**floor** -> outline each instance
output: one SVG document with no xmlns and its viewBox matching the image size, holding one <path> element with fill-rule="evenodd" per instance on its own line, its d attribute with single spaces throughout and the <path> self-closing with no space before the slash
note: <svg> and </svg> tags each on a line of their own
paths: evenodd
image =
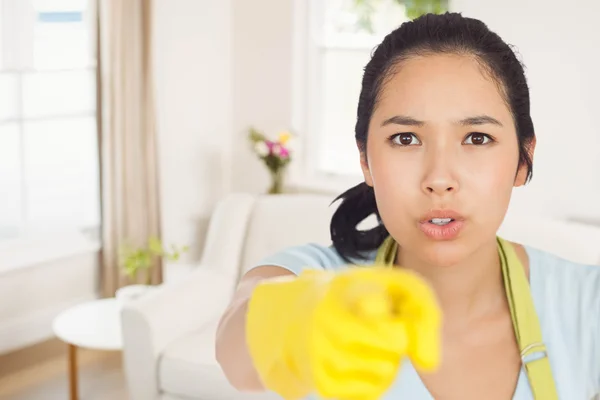
<svg viewBox="0 0 600 400">
<path fill-rule="evenodd" d="M 13 372 L 7 368 L 7 359 L 0 359 L 1 370 L 0 381 L 0 399 L 5 400 L 68 400 L 69 396 L 67 376 L 67 355 L 65 346 L 63 354 L 54 354 L 31 365 L 21 366 Z M 127 400 L 127 396 L 122 368 L 120 352 L 99 352 L 79 349 L 78 353 L 79 373 L 79 400 Z M 15 365 L 18 363 L 11 360 L 10 364 Z"/>
</svg>

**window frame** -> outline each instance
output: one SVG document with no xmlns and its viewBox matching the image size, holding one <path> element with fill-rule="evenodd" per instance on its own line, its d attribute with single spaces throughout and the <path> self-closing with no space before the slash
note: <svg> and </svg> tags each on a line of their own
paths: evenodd
<svg viewBox="0 0 600 400">
<path fill-rule="evenodd" d="M 28 189 L 25 175 L 27 167 L 25 157 L 25 126 L 28 122 L 78 119 L 83 118 L 93 118 L 96 126 L 95 134 L 97 139 L 100 138 L 97 100 L 98 94 L 98 57 L 91 57 L 89 64 L 79 67 L 57 68 L 32 68 L 32 60 L 25 56 L 34 52 L 23 52 L 22 49 L 31 50 L 34 44 L 33 37 L 33 23 L 29 24 L 23 21 L 32 21 L 27 15 L 32 6 L 32 0 L 0 0 L 0 75 L 13 76 L 16 81 L 16 115 L 0 120 L 0 125 L 17 125 L 19 140 L 19 166 L 21 178 L 20 192 L 20 216 L 16 235 L 0 239 L 0 250 L 7 249 L 7 253 L 0 251 L 0 257 L 3 261 L 2 270 L 37 263 L 44 259 L 51 259 L 61 256 L 57 252 L 57 248 L 64 248 L 64 256 L 98 250 L 100 246 L 99 233 L 101 229 L 101 219 L 96 226 L 82 226 L 68 231 L 59 226 L 46 232 L 38 232 L 39 226 L 30 222 L 30 214 L 28 208 Z M 40 116 L 26 116 L 24 108 L 24 81 L 27 75 L 43 73 L 64 73 L 71 71 L 92 72 L 96 93 L 92 94 L 96 103 L 92 110 L 76 112 L 56 113 Z M 96 0 L 87 0 L 87 19 L 92 33 L 91 46 L 97 46 L 97 6 Z M 56 246 L 52 249 L 47 244 L 61 242 L 61 236 L 72 245 Z M 98 182 L 98 207 L 101 214 L 101 201 L 100 182 Z M 72 241 L 75 234 L 86 239 L 79 241 Z M 28 249 L 23 254 L 9 249 Z M 90 49 L 97 54 L 97 48 Z M 99 155 L 100 140 L 97 143 Z M 100 174 L 100 164 L 97 168 Z"/>
<path fill-rule="evenodd" d="M 319 141 L 319 128 L 323 110 L 320 93 L 320 65 L 322 53 L 329 49 L 338 49 L 362 51 L 371 51 L 378 42 L 366 43 L 359 45 L 350 45 L 344 41 L 327 43 L 323 33 L 319 31 L 319 26 L 323 26 L 324 10 L 324 0 L 294 0 L 293 5 L 292 66 L 292 128 L 298 135 L 296 154 L 296 162 L 291 164 L 290 173 L 291 186 L 296 190 L 326 193 L 340 193 L 365 180 L 361 174 L 329 172 L 318 167 L 320 146 Z"/>
</svg>

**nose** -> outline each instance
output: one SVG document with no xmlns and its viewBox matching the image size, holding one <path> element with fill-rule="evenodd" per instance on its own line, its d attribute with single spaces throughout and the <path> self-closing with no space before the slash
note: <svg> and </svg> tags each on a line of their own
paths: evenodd
<svg viewBox="0 0 600 400">
<path fill-rule="evenodd" d="M 429 166 L 422 182 L 422 189 L 427 195 L 446 196 L 456 192 L 459 190 L 459 184 L 452 169 L 448 154 L 443 155 L 439 153 L 430 158 Z"/>
<path fill-rule="evenodd" d="M 428 194 L 436 194 L 442 196 L 451 192 L 455 192 L 457 186 L 455 183 L 445 180 L 440 179 L 431 182 L 424 186 L 424 191 Z"/>
</svg>

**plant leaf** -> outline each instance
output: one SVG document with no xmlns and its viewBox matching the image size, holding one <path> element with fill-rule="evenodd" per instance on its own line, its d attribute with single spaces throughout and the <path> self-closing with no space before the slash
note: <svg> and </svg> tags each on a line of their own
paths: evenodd
<svg viewBox="0 0 600 400">
<path fill-rule="evenodd" d="M 148 241 L 148 247 L 151 253 L 157 256 L 161 256 L 164 252 L 162 243 L 160 239 L 156 237 L 150 237 Z"/>
</svg>

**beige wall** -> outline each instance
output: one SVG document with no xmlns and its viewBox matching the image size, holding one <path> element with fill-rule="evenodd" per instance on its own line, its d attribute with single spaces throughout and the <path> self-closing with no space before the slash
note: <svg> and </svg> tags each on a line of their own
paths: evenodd
<svg viewBox="0 0 600 400">
<path fill-rule="evenodd" d="M 160 157 L 163 234 L 166 242 L 192 243 L 192 251 L 184 258 L 183 263 L 193 263 L 199 259 L 207 222 L 216 201 L 225 194 L 234 191 L 262 193 L 268 185 L 268 177 L 265 169 L 248 149 L 247 128 L 251 125 L 270 131 L 289 128 L 291 121 L 291 80 L 292 0 L 155 0 L 155 57 Z"/>
<path fill-rule="evenodd" d="M 234 158 L 233 167 L 233 190 L 257 193 L 264 192 L 268 185 L 269 179 L 265 168 L 248 149 L 247 129 L 251 124 L 269 133 L 290 128 L 292 115 L 292 0 L 233 0 L 233 96 L 234 100 L 233 139 Z"/>
<path fill-rule="evenodd" d="M 231 181 L 232 83 L 232 17 L 231 0 L 156 0 L 154 14 L 154 40 L 160 163 L 162 227 L 165 240 L 169 243 L 189 244 L 193 247 L 183 261 L 194 261 L 198 259 L 206 224 L 215 202 L 230 190 Z"/>
</svg>

